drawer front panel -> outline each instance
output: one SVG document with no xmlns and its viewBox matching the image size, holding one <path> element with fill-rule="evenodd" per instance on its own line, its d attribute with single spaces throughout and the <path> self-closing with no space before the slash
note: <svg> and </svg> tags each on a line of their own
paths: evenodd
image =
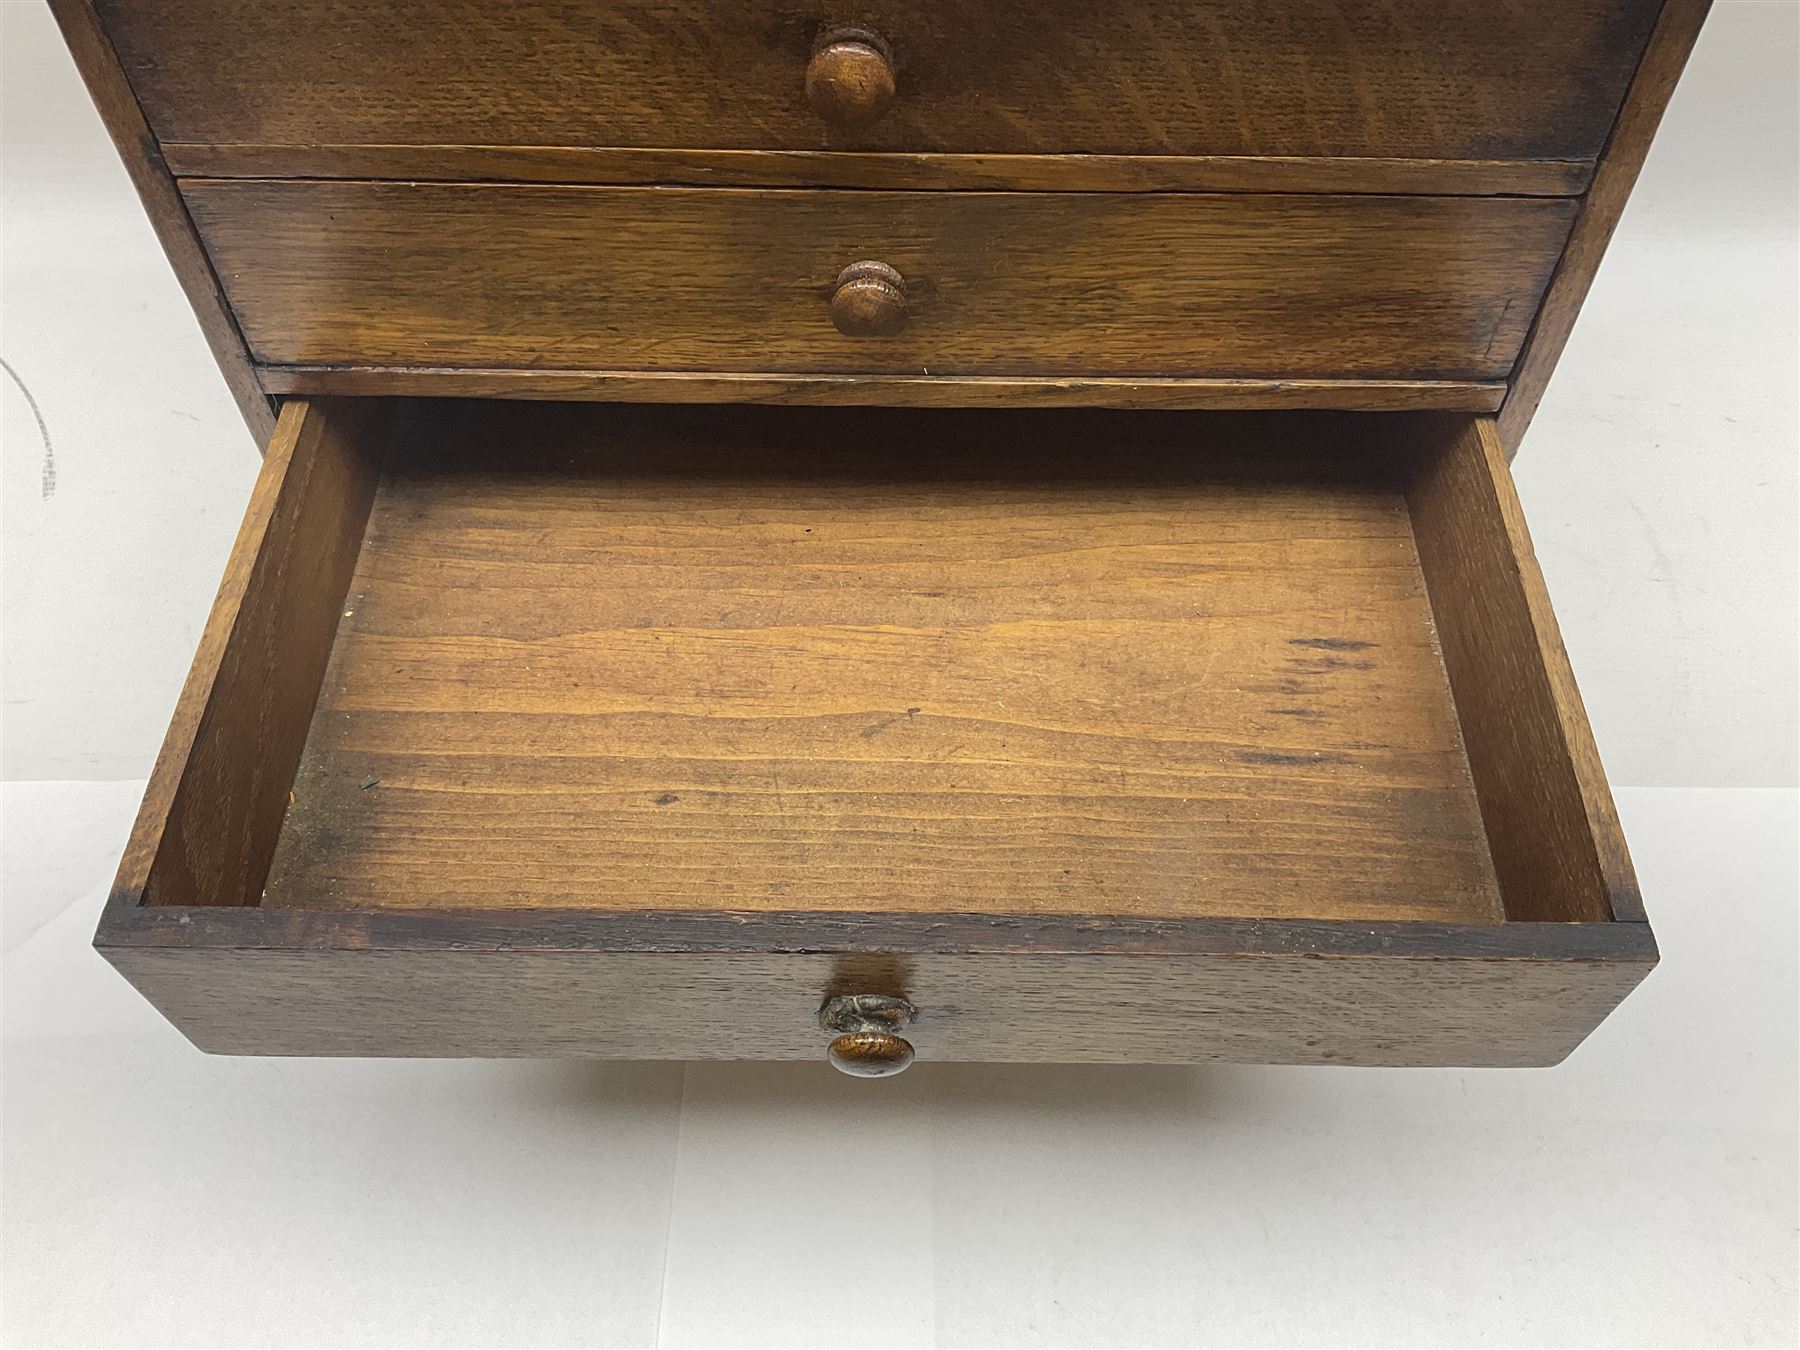
<svg viewBox="0 0 1800 1350">
<path fill-rule="evenodd" d="M 823 994 L 884 966 L 920 1011 L 907 1033 L 922 1062 L 1211 1063 L 1506 1067 L 1551 1065 L 1563 1060 L 1645 975 L 1650 964 L 1641 924 L 1618 941 L 1588 944 L 1602 960 L 1521 956 L 1511 934 L 1494 937 L 1492 957 L 1424 958 L 1414 952 L 1320 960 L 1304 955 L 919 954 L 900 961 L 818 953 L 310 950 L 111 950 L 107 955 L 199 1048 L 213 1053 L 327 1056 L 526 1057 L 813 1061 L 822 1075 L 827 1041 L 816 1020 Z M 1465 931 L 1458 939 L 1474 951 L 1481 939 Z"/>
<path fill-rule="evenodd" d="M 754 191 L 482 185 L 189 181 L 187 202 L 256 357 L 268 364 L 992 375 L 1495 378 L 1510 371 L 1567 236 L 1576 205 L 1556 199 Z M 894 273 L 859 274 L 840 289 L 846 267 L 877 259 Z M 890 283 L 904 298 L 898 321 L 886 307 Z"/>
<path fill-rule="evenodd" d="M 1394 157 L 1456 159 L 1592 159 L 1600 151 L 1660 6 L 1657 0 L 1387 0 L 1209 0 L 1116 0 L 942 0 L 849 5 L 841 0 L 682 0 L 678 3 L 448 0 L 426 7 L 395 1 L 103 0 L 100 7 L 152 125 L 164 142 L 205 144 L 618 146 L 759 149 L 853 148 L 951 152 Z M 847 22 L 869 31 L 886 51 L 893 94 L 878 118 L 849 125 L 816 112 L 807 97 L 807 68 L 820 36 Z"/>
</svg>

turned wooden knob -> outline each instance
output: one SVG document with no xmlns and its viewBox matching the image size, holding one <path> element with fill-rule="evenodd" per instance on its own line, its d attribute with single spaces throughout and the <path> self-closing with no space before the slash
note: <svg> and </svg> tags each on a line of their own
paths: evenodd
<svg viewBox="0 0 1800 1350">
<path fill-rule="evenodd" d="M 836 1035 L 827 1048 L 828 1061 L 845 1074 L 861 1077 L 886 1077 L 902 1072 L 914 1061 L 914 1047 L 896 1031 L 912 1021 L 916 1011 L 906 999 L 880 995 L 837 996 L 826 1001 L 819 1014 L 820 1026 Z"/>
<path fill-rule="evenodd" d="M 884 1077 L 900 1073 L 913 1062 L 914 1050 L 910 1043 L 901 1036 L 883 1032 L 853 1032 L 836 1037 L 828 1046 L 828 1059 L 833 1066 L 848 1075 L 860 1077 Z"/>
<path fill-rule="evenodd" d="M 841 334 L 852 337 L 877 337 L 896 335 L 904 326 L 909 315 L 905 281 L 896 270 L 878 261 L 861 261 L 844 268 L 836 280 L 830 302 L 832 321 Z"/>
<path fill-rule="evenodd" d="M 865 126 L 880 118 L 892 101 L 895 91 L 895 71 L 886 45 L 876 34 L 860 29 L 840 29 L 821 37 L 805 71 L 806 98 L 817 115 L 832 128 L 850 129 Z"/>
</svg>

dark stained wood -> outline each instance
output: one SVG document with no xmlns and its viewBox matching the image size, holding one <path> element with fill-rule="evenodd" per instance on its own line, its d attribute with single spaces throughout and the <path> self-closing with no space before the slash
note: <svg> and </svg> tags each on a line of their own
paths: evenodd
<svg viewBox="0 0 1800 1350">
<path fill-rule="evenodd" d="M 1353 433 L 1295 446 L 1269 421 L 1138 423 L 1108 418 L 530 407 L 447 408 L 388 461 L 265 898 L 280 907 L 844 908 L 1497 921 L 1501 911 L 1400 491 L 1371 482 Z"/>
<path fill-rule="evenodd" d="M 247 348 L 216 276 L 195 233 L 194 227 L 108 36 L 97 19 L 91 0 L 51 0 L 50 7 L 92 98 L 214 356 L 258 446 L 266 445 L 276 424 L 273 404 L 258 382 Z"/>
<path fill-rule="evenodd" d="M 795 1058 L 824 1060 L 816 1013 L 827 994 L 850 985 L 923 999 L 909 1033 L 929 1059 L 1155 1062 L 1255 1062 L 1511 1065 L 1556 1063 L 1655 965 L 1657 952 L 1647 924 L 1347 924 L 1217 920 L 1159 921 L 947 915 L 614 913 L 545 910 L 474 913 L 143 909 L 113 899 L 96 942 L 104 954 L 203 1049 L 223 1053 Z M 669 1002 L 732 1008 L 730 1019 L 669 1018 Z"/>
<path fill-rule="evenodd" d="M 240 905 L 256 903 L 269 864 L 337 623 L 338 606 L 358 551 L 376 480 L 374 427 L 384 410 L 380 404 L 289 405 L 281 416 L 114 884 L 116 894 L 145 904 Z"/>
<path fill-rule="evenodd" d="M 691 148 L 1413 157 L 1435 159 L 1592 159 L 1601 147 L 1656 14 L 1656 0 L 1283 0 L 1112 0 L 624 0 L 599 6 L 582 0 L 440 0 L 426 11 L 403 0 L 102 0 L 102 8 L 158 134 L 166 141 L 209 143 L 626 146 Z M 840 24 L 874 29 L 890 46 L 897 74 L 893 106 L 872 126 L 833 132 L 804 100 L 804 71 L 820 34 Z"/>
<path fill-rule="evenodd" d="M 458 397 L 665 403 L 758 403 L 791 405 L 910 406 L 1113 407 L 1234 410 L 1331 409 L 1382 412 L 1426 410 L 1494 412 L 1507 388 L 1501 381 L 1439 381 L 940 377 L 560 370 L 556 371 L 380 367 L 264 366 L 259 373 L 267 388 L 278 394 Z"/>
<path fill-rule="evenodd" d="M 1213 376 L 1267 378 L 1487 379 L 1507 374 L 1565 238 L 1575 204 L 1553 199 L 769 191 L 195 180 L 183 183 L 188 202 L 258 357 L 265 363 L 678 369 L 879 374 Z M 842 267 L 875 255 L 906 276 L 910 316 L 903 334 L 878 341 L 843 338 L 832 326 L 827 298 Z"/>
<path fill-rule="evenodd" d="M 1493 421 L 1479 418 L 1440 432 L 1441 445 L 1427 453 L 1410 493 L 1414 529 L 1508 918 L 1538 921 L 1644 920 L 1644 911 L 1612 800 Z"/>
<path fill-rule="evenodd" d="M 294 145 L 165 143 L 163 151 L 175 174 L 186 177 L 395 179 L 409 181 L 500 181 L 709 186 L 1031 190 L 1128 192 L 1185 191 L 1371 194 L 1573 196 L 1585 191 L 1595 168 L 1591 160 L 1518 161 L 1319 157 L 942 154 L 889 152 L 700 150 L 612 147 L 331 145 L 308 142 Z"/>
<path fill-rule="evenodd" d="M 817 45 L 805 69 L 805 91 L 814 113 L 832 129 L 842 131 L 859 130 L 879 119 L 891 105 L 895 91 L 895 73 L 887 45 L 873 32 L 859 28 L 830 30 Z"/>
<path fill-rule="evenodd" d="M 141 907 L 116 892 L 108 901 L 96 939 L 102 950 L 128 946 L 188 950 L 276 948 L 320 956 L 346 951 L 465 951 L 473 953 L 827 954 L 839 959 L 828 996 L 902 982 L 911 955 L 1192 957 L 1240 955 L 1314 960 L 1367 959 L 1578 962 L 1653 961 L 1658 953 L 1648 923 L 1505 923 L 1464 925 L 1409 921 L 1343 923 L 1323 920 L 1157 919 L 1105 916 L 860 912 L 614 910 L 358 910 L 225 907 L 194 909 Z"/>
<path fill-rule="evenodd" d="M 1709 10 L 1712 0 L 1665 0 L 1658 24 L 1614 129 L 1603 160 L 1538 315 L 1499 419 L 1499 433 L 1510 454 L 1515 453 L 1565 346 L 1646 157 L 1652 139 Z"/>
<path fill-rule="evenodd" d="M 1643 925 L 1585 925 L 1612 950 L 1597 960 L 1429 953 L 1399 934 L 1385 953 L 1327 959 L 1265 953 L 1255 932 L 1225 954 L 1192 956 L 1088 954 L 1001 957 L 918 952 L 887 977 L 920 1011 L 905 1033 L 921 1063 L 957 1061 L 1515 1066 L 1559 1063 L 1643 977 L 1655 959 Z M 824 1074 L 828 1036 L 816 1023 L 823 996 L 859 959 L 817 952 L 647 953 L 398 947 L 376 942 L 330 954 L 247 941 L 236 947 L 167 948 L 119 942 L 104 948 L 107 957 L 200 1048 L 218 1053 L 815 1060 Z M 1484 932 L 1506 939 L 1514 924 L 1447 934 L 1450 951 L 1475 952 Z M 279 935 L 285 916 L 271 910 L 237 915 Z M 775 940 L 780 925 L 746 916 L 750 932 Z"/>
<path fill-rule="evenodd" d="M 912 187 L 1361 194 L 1573 194 L 1582 191 L 1604 146 L 1608 163 L 1582 213 L 1518 368 L 1500 429 L 1511 452 L 1537 405 L 1706 9 L 1705 0 L 1603 0 L 1501 7 L 1412 1 L 1378 11 L 1336 0 L 1272 7 L 1241 0 L 1203 11 L 1168 0 L 1131 0 L 1125 8 L 999 4 L 801 13 L 778 0 L 749 6 L 521 4 L 500 15 L 469 0 L 433 12 L 461 34 L 485 34 L 483 63 L 444 66 L 466 43 L 441 43 L 409 6 L 309 0 L 269 8 L 237 0 L 111 0 L 96 7 L 88 0 L 52 0 L 60 24 L 254 434 L 266 440 L 273 414 L 214 272 L 168 182 L 168 165 L 189 176 L 278 175 Z M 1494 378 L 1375 381 L 1326 386 L 1260 371 L 1240 378 L 1206 366 L 1125 380 L 1041 370 L 996 383 L 876 383 L 854 392 L 820 373 L 782 370 L 662 381 L 619 361 L 590 359 L 556 370 L 494 374 L 492 358 L 448 376 L 445 360 L 386 362 L 360 357 L 278 361 L 267 374 L 274 392 L 348 387 L 570 396 L 755 397 L 787 400 L 1093 402 L 1138 399 L 1160 406 L 1246 406 L 1263 398 L 1311 404 L 1341 391 L 1344 407 L 1441 406 L 1491 410 Z M 849 137 L 823 132 L 784 62 L 804 58 L 833 23 L 849 20 L 902 38 L 894 105 L 875 127 Z M 560 118 L 580 131 L 559 141 L 539 133 Z M 245 51 L 279 53 L 280 62 L 243 60 Z M 655 131 L 643 138 L 611 133 L 620 126 Z M 1126 135 L 1124 150 L 1088 134 Z M 678 137 L 682 116 L 706 131 Z M 568 97 L 602 82 L 603 98 Z M 296 24 L 320 40 L 292 44 Z M 748 116 L 719 116 L 721 99 Z M 915 65 L 916 54 L 953 55 Z"/>
<path fill-rule="evenodd" d="M 878 261 L 861 261 L 846 267 L 834 283 L 830 304 L 832 322 L 839 332 L 847 337 L 892 337 L 904 327 L 908 314 L 907 292 L 904 279 L 897 271 Z"/>
<path fill-rule="evenodd" d="M 274 440 L 95 940 L 103 953 L 202 1049 L 246 1053 L 826 1059 L 819 1012 L 828 996 L 885 994 L 917 1005 L 904 1037 L 930 1060 L 1523 1065 L 1559 1061 L 1656 962 L 1656 948 L 1505 462 L 1543 391 L 1706 8 L 1705 0 L 1118 0 L 619 0 L 442 0 L 51 0 L 71 47 L 253 430 Z M 1108 413 L 1072 405 L 1496 410 L 1502 418 Z M 992 411 L 552 406 L 549 399 L 1002 405 Z M 289 403 L 275 425 L 267 393 L 503 393 L 535 404 Z"/>
</svg>

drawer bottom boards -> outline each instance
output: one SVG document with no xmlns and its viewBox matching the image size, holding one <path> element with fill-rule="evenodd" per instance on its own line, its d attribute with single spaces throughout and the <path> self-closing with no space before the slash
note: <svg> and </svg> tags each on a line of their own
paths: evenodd
<svg viewBox="0 0 1800 1350">
<path fill-rule="evenodd" d="M 1654 964 L 1655 950 L 1491 421 L 1459 417 L 679 408 L 351 400 L 287 405 L 97 940 L 104 953 L 201 1048 L 232 1053 L 820 1058 L 819 1006 L 836 995 L 904 996 L 918 1011 L 907 1034 L 922 1059 L 1540 1065 L 1564 1056 Z"/>
</svg>

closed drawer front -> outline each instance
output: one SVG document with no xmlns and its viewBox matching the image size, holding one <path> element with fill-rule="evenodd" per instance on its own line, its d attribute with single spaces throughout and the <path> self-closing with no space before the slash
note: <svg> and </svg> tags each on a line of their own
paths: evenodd
<svg viewBox="0 0 1800 1350">
<path fill-rule="evenodd" d="M 204 1049 L 251 1053 L 823 1058 L 826 999 L 907 1000 L 903 1030 L 922 1059 L 1521 1064 L 1558 1060 L 1644 975 L 1656 953 L 1490 420 L 584 407 L 354 401 L 287 404 L 99 933 L 106 954 Z"/>
<path fill-rule="evenodd" d="M 678 3 L 448 0 L 426 7 L 397 0 L 102 0 L 99 6 L 152 125 L 179 168 L 187 145 L 841 148 L 993 153 L 1400 157 L 1455 160 L 1590 160 L 1599 152 L 1660 5 L 1654 0 L 1389 0 L 1209 0 L 925 0 L 849 5 L 833 0 L 682 0 Z M 868 32 L 891 67 L 892 94 L 875 118 L 850 125 L 819 113 L 807 99 L 807 69 L 820 36 L 848 23 Z"/>
<path fill-rule="evenodd" d="M 187 203 L 257 358 L 270 364 L 1010 375 L 1497 378 L 1510 371 L 1571 225 L 1576 204 L 1556 199 L 687 190 L 493 185 L 188 181 Z M 846 304 L 881 289 L 836 295 L 845 267 L 868 260 L 883 264 L 901 298 L 894 313 L 845 315 Z"/>
</svg>

